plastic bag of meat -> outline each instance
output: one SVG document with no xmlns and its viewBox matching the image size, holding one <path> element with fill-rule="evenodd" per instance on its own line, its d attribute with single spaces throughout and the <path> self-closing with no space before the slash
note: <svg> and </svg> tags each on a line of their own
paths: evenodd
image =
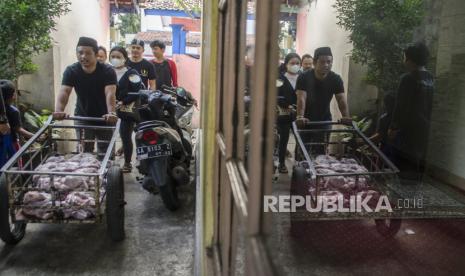
<svg viewBox="0 0 465 276">
<path fill-rule="evenodd" d="M 67 195 L 67 196 L 65 200 L 66 206 L 91 207 L 95 207 L 95 200 L 92 193 L 86 192 L 72 192 Z"/>
<path fill-rule="evenodd" d="M 53 210 L 48 207 L 52 207 L 51 194 L 47 193 L 34 191 L 30 191 L 25 194 L 23 199 L 23 203 L 22 214 L 27 217 L 27 216 L 42 219 L 49 219 L 53 217 Z"/>
<path fill-rule="evenodd" d="M 70 192 L 63 203 L 66 208 L 63 209 L 65 219 L 66 218 L 73 218 L 81 220 L 91 217 L 95 216 L 96 212 L 95 206 L 96 208 L 95 200 L 92 193 L 84 192 Z"/>
<path fill-rule="evenodd" d="M 315 158 L 315 163 L 320 164 L 329 164 L 336 163 L 340 162 L 334 157 L 329 155 L 320 155 Z"/>
<path fill-rule="evenodd" d="M 53 172 L 87 173 L 97 173 L 101 164 L 91 153 L 82 153 L 80 154 L 74 155 L 68 158 L 61 156 L 53 156 L 47 159 L 47 162 L 37 167 L 36 171 Z M 68 176 L 64 177 L 55 177 L 52 186 L 61 192 L 72 191 L 81 191 L 89 189 L 89 187 L 95 187 L 95 181 L 93 181 L 91 177 L 83 176 Z M 33 181 L 36 187 L 47 190 L 51 188 L 52 184 L 48 176 L 33 175 Z"/>
<path fill-rule="evenodd" d="M 77 176 L 66 176 L 59 182 L 55 182 L 54 185 L 57 190 L 62 191 L 83 191 L 88 189 L 88 186 L 87 181 L 88 183 L 87 177 Z"/>
</svg>

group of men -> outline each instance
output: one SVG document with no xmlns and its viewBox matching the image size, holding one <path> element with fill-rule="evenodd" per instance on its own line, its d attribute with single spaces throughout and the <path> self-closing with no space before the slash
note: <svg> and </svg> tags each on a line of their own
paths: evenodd
<svg viewBox="0 0 465 276">
<path fill-rule="evenodd" d="M 424 43 L 416 43 L 404 49 L 404 64 L 408 72 L 401 77 L 398 91 L 386 97 L 386 109 L 380 121 L 378 133 L 373 136 L 385 153 L 401 171 L 401 177 L 417 180 L 421 178 L 424 171 L 431 117 L 434 86 L 434 77 L 426 69 L 429 53 Z M 296 85 L 297 103 L 297 109 L 296 124 L 301 128 L 308 127 L 308 122 L 323 121 L 331 121 L 330 102 L 335 97 L 342 116 L 342 123 L 350 123 L 351 119 L 345 95 L 342 78 L 332 71 L 333 55 L 329 46 L 316 49 L 313 59 L 313 69 L 305 71 L 299 75 Z M 318 138 L 309 134 L 302 139 L 312 140 Z"/>
<path fill-rule="evenodd" d="M 404 62 L 408 71 L 401 79 L 399 89 L 394 96 L 395 103 L 390 110 L 386 110 L 388 122 L 384 121 L 379 132 L 381 137 L 382 146 L 401 170 L 411 170 L 422 173 L 425 158 L 431 114 L 434 85 L 434 77 L 425 69 L 428 59 L 428 50 L 423 43 L 417 43 L 404 50 Z M 67 67 L 63 75 L 62 84 L 55 106 L 55 111 L 52 116 L 56 119 L 63 119 L 68 115 L 64 112 L 73 88 L 77 95 L 75 115 L 90 117 L 102 117 L 110 124 L 114 124 L 118 119 L 115 112 L 116 104 L 117 75 L 111 66 L 102 61 L 98 62 L 99 49 L 94 39 L 81 36 L 76 48 L 77 62 Z M 316 49 L 313 57 L 309 56 L 304 57 L 307 61 L 306 70 L 298 76 L 295 86 L 297 98 L 297 111 L 296 122 L 299 127 L 304 127 L 311 121 L 331 121 L 330 102 L 335 97 L 344 122 L 351 122 L 348 105 L 346 100 L 342 78 L 332 71 L 333 55 L 329 46 Z M 150 44 L 154 57 L 154 61 L 149 61 L 143 58 L 144 48 L 144 42 L 135 38 L 130 45 L 130 57 L 126 65 L 138 72 L 146 88 L 153 90 L 165 86 L 177 86 L 177 77 L 176 66 L 174 62 L 164 57 L 165 45 L 159 41 L 154 41 Z M 0 131 L 7 132 L 5 124 L 0 121 Z M 103 144 L 98 147 L 99 152 L 107 150 Z M 88 138 L 99 138 L 97 132 Z"/>
<path fill-rule="evenodd" d="M 62 84 L 55 106 L 54 118 L 59 120 L 64 118 L 68 115 L 64 112 L 73 88 L 77 95 L 77 101 L 74 115 L 86 117 L 103 117 L 109 124 L 113 124 L 117 122 L 116 109 L 116 92 L 118 83 L 117 79 L 117 75 L 111 65 L 105 63 L 106 59 L 106 50 L 102 47 L 96 47 L 96 42 L 93 38 L 81 37 L 76 47 L 76 51 L 78 62 L 67 67 L 63 75 Z M 154 41 L 150 44 L 154 58 L 151 62 L 147 60 L 143 57 L 145 42 L 135 38 L 129 46 L 131 55 L 126 62 L 127 67 L 137 71 L 146 89 L 154 90 L 162 88 L 165 85 L 171 87 L 177 87 L 177 71 L 175 63 L 171 60 L 166 58 L 164 54 L 166 47 L 164 43 L 158 40 Z M 102 132 L 94 132 L 86 130 L 86 139 L 96 139 L 103 140 L 108 139 L 108 133 Z M 98 149 L 99 153 L 106 151 L 107 143 L 98 143 Z M 94 148 L 90 145 L 89 149 Z"/>
</svg>

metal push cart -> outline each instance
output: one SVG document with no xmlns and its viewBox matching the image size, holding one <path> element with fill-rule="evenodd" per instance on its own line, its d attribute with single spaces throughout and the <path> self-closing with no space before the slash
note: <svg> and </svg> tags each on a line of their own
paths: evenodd
<svg viewBox="0 0 465 276">
<path fill-rule="evenodd" d="M 393 237 L 399 231 L 401 224 L 401 219 L 430 218 L 465 218 L 465 197 L 463 193 L 449 186 L 427 177 L 420 181 L 410 181 L 400 180 L 397 175 L 399 171 L 396 167 L 357 127 L 353 122 L 351 126 L 335 122 L 312 122 L 307 124 L 305 128 L 299 129 L 293 122 L 293 129 L 296 139 L 296 165 L 293 170 L 291 185 L 291 195 L 309 196 L 313 205 L 317 203 L 317 197 L 322 194 L 324 180 L 333 177 L 342 177 L 355 179 L 356 184 L 362 178 L 367 180 L 369 188 L 388 198 L 392 211 L 383 210 L 378 212 L 367 212 L 363 210 L 339 212 L 326 212 L 322 211 L 310 212 L 304 208 L 298 208 L 296 212 L 291 213 L 291 228 L 293 232 L 305 222 L 316 220 L 339 220 L 374 219 L 379 233 L 386 237 Z M 363 165 L 367 171 L 326 173 L 318 170 L 315 162 L 318 155 L 334 156 L 336 159 L 347 158 L 355 159 L 359 165 Z M 350 192 L 355 194 L 360 191 L 354 190 Z"/>
<path fill-rule="evenodd" d="M 24 236 L 27 223 L 100 223 L 106 219 L 107 231 L 109 236 L 112 240 L 117 241 L 124 239 L 124 180 L 120 167 L 113 162 L 115 144 L 120 124 L 120 120 L 113 126 L 105 125 L 103 118 L 83 117 L 71 117 L 61 122 L 53 122 L 51 116 L 42 128 L 1 168 L 0 189 L 0 237 L 6 244 L 17 244 Z M 109 140 L 97 140 L 97 143 L 108 143 L 108 147 L 105 153 L 100 155 L 91 153 L 101 161 L 97 173 L 36 171 L 39 165 L 44 164 L 48 157 L 82 153 L 83 143 L 94 143 L 96 140 L 85 140 L 85 135 L 78 135 L 78 132 L 82 134 L 88 131 L 105 131 Z M 59 177 L 85 177 L 94 184 L 82 191 L 91 194 L 96 203 L 89 206 L 64 206 L 60 200 L 70 191 L 63 191 L 55 187 L 54 180 Z M 49 215 L 45 218 L 18 215 L 24 207 L 32 208 L 24 205 L 24 196 L 31 191 L 47 193 L 51 195 L 51 206 L 37 208 L 46 208 Z M 76 211 L 86 208 L 93 208 L 92 216 L 80 219 L 69 216 L 65 218 L 64 213 L 65 208 L 71 208 Z M 39 187 L 35 181 L 38 177 L 48 177 L 51 184 L 49 188 Z M 68 134 L 61 138 L 56 138 L 52 134 L 56 129 Z M 41 145 L 33 150 L 33 154 L 26 155 L 34 145 Z M 66 121 L 74 121 L 75 124 L 66 124 Z M 41 139 L 45 135 L 46 139 Z"/>
</svg>

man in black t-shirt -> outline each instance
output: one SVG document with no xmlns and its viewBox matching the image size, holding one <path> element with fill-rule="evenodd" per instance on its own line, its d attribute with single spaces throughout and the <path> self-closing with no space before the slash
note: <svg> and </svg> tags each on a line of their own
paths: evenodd
<svg viewBox="0 0 465 276">
<path fill-rule="evenodd" d="M 157 89 L 155 82 L 156 75 L 155 74 L 155 69 L 152 63 L 143 58 L 144 48 L 145 43 L 141 40 L 133 39 L 130 46 L 131 58 L 127 61 L 127 65 L 131 68 L 137 71 L 141 77 L 142 81 L 147 89 L 153 90 Z"/>
<path fill-rule="evenodd" d="M 343 82 L 340 76 L 332 71 L 333 58 L 331 50 L 329 47 L 316 48 L 314 55 L 314 69 L 305 72 L 299 76 L 296 86 L 297 94 L 297 118 L 296 122 L 299 127 L 305 127 L 306 123 L 312 121 L 332 121 L 332 115 L 329 108 L 334 95 L 337 101 L 339 109 L 342 115 L 341 121 L 347 123 L 351 121 L 347 103 L 344 93 L 344 89 Z M 302 137 L 302 139 L 308 139 L 313 138 L 321 143 L 325 136 L 315 134 L 311 137 Z M 325 126 L 326 130 L 331 126 Z"/>
<path fill-rule="evenodd" d="M 434 86 L 434 76 L 425 68 L 429 56 L 429 52 L 425 44 L 421 43 L 417 43 L 408 47 L 404 52 L 404 63 L 409 72 L 402 76 L 397 93 L 397 100 L 389 133 L 389 135 L 395 149 L 395 163 L 401 171 L 400 177 L 409 179 L 420 180 L 424 170 L 424 164 L 427 151 L 433 100 Z"/>
<path fill-rule="evenodd" d="M 97 56 L 98 48 L 96 40 L 86 37 L 81 37 L 76 47 L 76 51 L 78 62 L 67 67 L 63 75 L 62 84 L 55 106 L 55 111 L 52 116 L 58 120 L 63 119 L 68 116 L 64 111 L 73 88 L 77 95 L 77 100 L 74 114 L 78 116 L 93 117 L 102 117 L 106 120 L 108 124 L 115 124 L 118 119 L 115 112 L 116 98 L 116 87 L 117 81 L 116 74 L 111 66 L 97 62 Z M 85 130 L 85 139 L 109 140 L 112 134 L 107 131 L 97 131 Z M 100 155 L 104 154 L 108 146 L 108 143 L 98 143 L 98 151 Z M 86 143 L 84 147 L 85 151 L 93 151 L 93 143 Z M 96 124 L 88 122 L 76 122 L 80 124 Z"/>
<path fill-rule="evenodd" d="M 345 98 L 343 82 L 340 76 L 332 71 L 333 56 L 329 47 L 323 47 L 315 50 L 314 59 L 314 69 L 305 72 L 299 76 L 296 86 L 297 92 L 297 119 L 302 122 L 309 121 L 331 121 L 332 117 L 330 110 L 330 102 L 335 95 L 343 119 L 350 120 L 347 102 Z"/>
</svg>

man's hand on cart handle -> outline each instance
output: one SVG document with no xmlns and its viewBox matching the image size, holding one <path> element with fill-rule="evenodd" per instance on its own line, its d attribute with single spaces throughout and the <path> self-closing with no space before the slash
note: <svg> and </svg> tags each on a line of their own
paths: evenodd
<svg viewBox="0 0 465 276">
<path fill-rule="evenodd" d="M 310 121 L 309 119 L 304 117 L 305 116 L 298 115 L 296 119 L 296 123 L 299 128 L 305 128 L 305 127 Z"/>
<path fill-rule="evenodd" d="M 107 124 L 111 124 L 113 125 L 117 123 L 118 118 L 114 112 L 111 112 L 108 114 L 103 115 L 103 118 L 106 120 Z"/>
<path fill-rule="evenodd" d="M 3 135 L 9 134 L 11 130 L 10 127 L 9 123 L 1 123 L 0 126 L 0 133 Z"/>
<path fill-rule="evenodd" d="M 53 112 L 52 115 L 53 119 L 56 120 L 63 120 L 68 117 L 70 116 L 67 113 L 63 112 L 59 111 L 61 112 Z"/>
</svg>

